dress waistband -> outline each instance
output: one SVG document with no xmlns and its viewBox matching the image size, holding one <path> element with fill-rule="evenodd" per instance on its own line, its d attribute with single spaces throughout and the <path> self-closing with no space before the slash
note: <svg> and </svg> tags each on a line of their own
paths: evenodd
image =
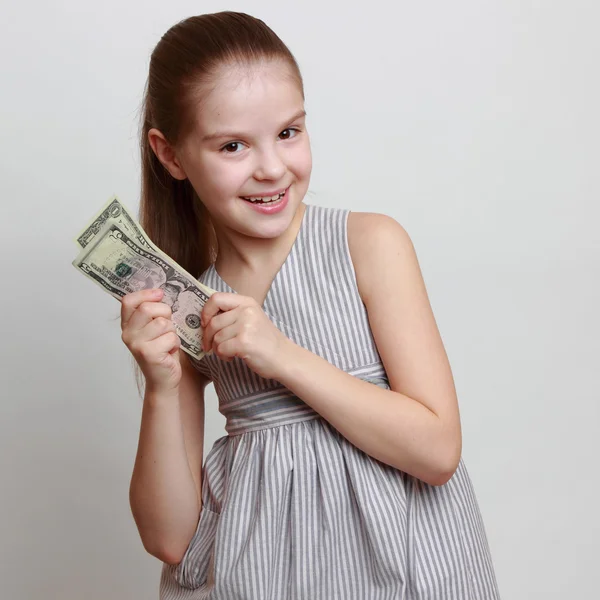
<svg viewBox="0 0 600 600">
<path fill-rule="evenodd" d="M 220 411 L 226 418 L 225 431 L 230 435 L 239 435 L 245 433 L 310 420 L 322 416 L 284 386 L 252 394 L 226 402 L 221 402 Z M 365 380 L 381 387 L 390 388 L 386 378 L 374 377 Z"/>
<path fill-rule="evenodd" d="M 304 402 L 285 387 L 281 387 L 256 393 L 221 404 L 220 411 L 226 418 L 226 430 L 229 435 L 237 435 L 248 432 L 303 421 L 321 416 Z"/>
</svg>

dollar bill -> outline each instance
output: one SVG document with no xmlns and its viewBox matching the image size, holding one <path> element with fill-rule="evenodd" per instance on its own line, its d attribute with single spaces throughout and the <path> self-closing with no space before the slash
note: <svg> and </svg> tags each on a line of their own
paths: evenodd
<svg viewBox="0 0 600 600">
<path fill-rule="evenodd" d="M 181 349 L 198 360 L 206 354 L 202 351 L 202 329 L 200 325 L 200 316 L 205 303 L 215 290 L 206 287 L 156 247 L 149 247 L 150 242 L 141 229 L 135 227 L 135 222 L 124 225 L 115 218 L 106 218 L 103 225 L 96 231 L 88 227 L 78 239 L 82 238 L 82 250 L 72 264 L 83 274 L 96 283 L 115 298 L 120 299 L 126 294 L 145 289 L 159 288 L 164 290 L 163 302 L 172 308 L 172 319 L 176 326 L 177 333 L 181 340 Z M 145 241 L 140 240 L 140 234 Z"/>
<path fill-rule="evenodd" d="M 159 250 L 151 241 L 140 225 L 116 196 L 112 196 L 94 217 L 79 234 L 75 239 L 76 243 L 82 248 L 86 248 L 89 244 L 93 242 L 107 224 L 111 223 L 115 223 L 131 238 L 136 240 L 140 245 L 153 250 Z"/>
</svg>

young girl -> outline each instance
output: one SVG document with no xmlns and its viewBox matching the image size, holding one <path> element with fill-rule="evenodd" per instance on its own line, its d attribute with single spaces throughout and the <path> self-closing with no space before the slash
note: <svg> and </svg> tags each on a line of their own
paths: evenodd
<svg viewBox="0 0 600 600">
<path fill-rule="evenodd" d="M 205 350 L 214 352 L 196 361 L 181 352 L 163 289 L 130 294 L 122 299 L 122 337 L 143 372 L 146 382 L 139 445 L 130 488 L 131 509 L 145 549 L 164 563 L 160 584 L 161 599 L 328 600 L 411 599 L 482 600 L 499 598 L 485 532 L 468 474 L 462 461 L 460 420 L 452 375 L 430 306 L 412 243 L 404 228 L 388 216 L 304 203 L 312 168 L 301 75 L 291 52 L 263 22 L 244 14 L 227 12 L 190 18 L 169 29 L 152 53 L 143 117 L 141 223 L 155 244 L 215 291 L 200 315 Z M 204 388 L 213 381 L 228 435 L 217 439 L 203 465 Z"/>
</svg>

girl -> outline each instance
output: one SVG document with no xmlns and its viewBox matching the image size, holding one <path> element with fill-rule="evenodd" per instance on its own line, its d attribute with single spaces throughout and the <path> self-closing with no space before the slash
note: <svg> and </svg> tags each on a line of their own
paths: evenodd
<svg viewBox="0 0 600 600">
<path fill-rule="evenodd" d="M 304 204 L 312 168 L 301 75 L 292 53 L 262 21 L 240 13 L 227 12 L 190 18 L 169 29 L 152 53 L 143 113 L 141 223 L 155 243 L 215 292 L 202 310 L 203 348 L 214 352 L 196 361 L 181 352 L 163 290 L 147 290 L 126 296 L 122 302 L 122 337 L 143 372 L 146 382 L 139 445 L 130 488 L 131 509 L 145 549 L 164 562 L 160 584 L 161 599 L 327 600 L 332 599 L 497 599 L 498 593 L 484 528 L 461 454 L 460 420 L 452 375 L 435 322 L 411 240 L 401 225 L 386 215 Z M 213 381 L 228 435 L 218 439 L 203 463 L 204 388 Z"/>
</svg>

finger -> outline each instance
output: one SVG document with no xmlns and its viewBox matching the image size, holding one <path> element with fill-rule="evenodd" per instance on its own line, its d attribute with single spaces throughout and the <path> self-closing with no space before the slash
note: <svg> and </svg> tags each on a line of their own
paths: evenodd
<svg viewBox="0 0 600 600">
<path fill-rule="evenodd" d="M 204 329 L 203 336 L 203 347 L 206 351 L 211 348 L 213 338 L 216 333 L 222 329 L 235 323 L 238 318 L 239 313 L 235 310 L 231 310 L 229 311 L 220 313 L 213 317 Z"/>
<path fill-rule="evenodd" d="M 235 323 L 219 331 L 214 337 L 212 343 L 212 349 L 217 357 L 230 363 L 237 354 L 239 344 L 237 338 L 239 328 Z"/>
<path fill-rule="evenodd" d="M 175 355 L 181 346 L 181 341 L 178 335 L 173 332 L 168 332 L 163 334 L 155 339 L 148 342 L 143 346 L 146 348 L 147 355 L 151 354 L 155 357 L 159 359 L 166 356 L 168 354 Z"/>
<path fill-rule="evenodd" d="M 212 294 L 202 309 L 201 318 L 201 324 L 204 328 L 208 324 L 213 317 L 221 311 L 228 311 L 248 302 L 249 298 L 238 294 L 226 292 L 217 292 Z"/>
<path fill-rule="evenodd" d="M 161 316 L 153 319 L 144 327 L 138 332 L 137 339 L 141 342 L 151 341 L 167 333 L 172 332 L 176 333 L 177 329 L 175 323 L 170 318 L 166 318 Z"/>
<path fill-rule="evenodd" d="M 130 320 L 128 326 L 124 328 L 121 337 L 123 342 L 133 351 L 137 351 L 141 345 L 153 340 L 167 332 L 177 332 L 177 328 L 175 322 L 171 319 L 170 315 L 158 316 L 154 318 L 150 318 L 145 324 L 136 328 L 142 321 L 134 322 L 137 319 L 142 319 L 139 314 L 141 307 Z"/>
<path fill-rule="evenodd" d="M 171 319 L 172 313 L 171 308 L 167 305 L 161 302 L 152 302 L 146 301 L 139 305 L 137 309 L 136 309 L 126 325 L 127 329 L 131 331 L 136 331 L 143 328 L 154 319 L 160 317 Z"/>
<path fill-rule="evenodd" d="M 127 294 L 121 298 L 121 320 L 122 326 L 126 325 L 136 309 L 139 307 L 142 302 L 149 301 L 159 301 L 163 296 L 163 290 L 159 289 L 149 289 L 147 290 L 141 290 Z"/>
</svg>

